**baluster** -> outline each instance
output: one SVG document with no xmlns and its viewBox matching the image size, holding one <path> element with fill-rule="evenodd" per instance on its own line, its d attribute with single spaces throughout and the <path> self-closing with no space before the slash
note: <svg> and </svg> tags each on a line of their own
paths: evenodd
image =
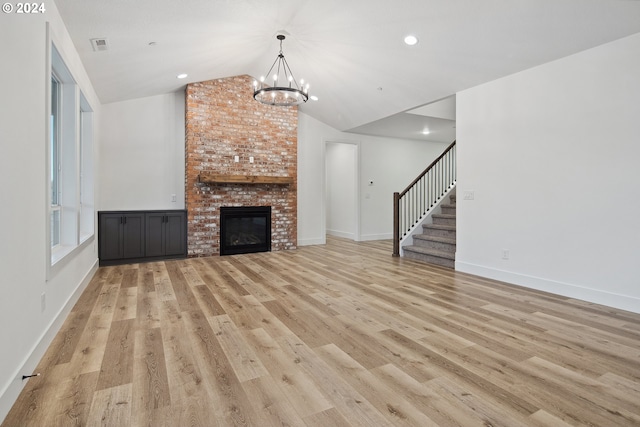
<svg viewBox="0 0 640 427">
<path fill-rule="evenodd" d="M 414 225 L 417 217 L 417 203 L 418 193 L 417 188 L 414 187 L 413 193 L 413 197 L 412 216 L 411 223 L 410 227 Z"/>
<path fill-rule="evenodd" d="M 433 189 L 434 183 L 432 170 L 430 170 L 428 174 L 429 178 L 429 207 L 433 206 Z"/>
<path fill-rule="evenodd" d="M 408 226 L 410 229 L 412 222 L 413 224 L 413 218 L 415 214 L 414 210 L 415 200 L 415 186 L 411 191 L 410 207 L 409 212 L 409 221 Z"/>
<path fill-rule="evenodd" d="M 425 199 L 424 190 L 424 177 L 422 177 L 420 181 L 420 185 L 421 191 L 420 189 L 421 199 L 421 203 L 420 208 L 421 212 L 421 216 L 426 212 L 424 203 Z"/>
<path fill-rule="evenodd" d="M 409 197 L 407 194 L 405 199 L 404 214 L 404 232 L 405 236 L 407 232 L 408 216 L 408 201 Z"/>
</svg>

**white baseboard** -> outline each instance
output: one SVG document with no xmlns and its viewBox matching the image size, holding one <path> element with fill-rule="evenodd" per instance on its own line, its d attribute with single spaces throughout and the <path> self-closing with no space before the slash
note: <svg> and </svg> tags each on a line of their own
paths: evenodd
<svg viewBox="0 0 640 427">
<path fill-rule="evenodd" d="M 350 232 L 346 232 L 337 230 L 331 230 L 327 229 L 326 232 L 329 235 L 352 240 L 355 240 L 355 234 Z"/>
<path fill-rule="evenodd" d="M 365 241 L 384 240 L 388 240 L 393 238 L 393 234 L 391 233 L 386 233 L 382 234 L 379 234 L 361 235 L 361 241 Z"/>
<path fill-rule="evenodd" d="M 74 306 L 85 289 L 93 277 L 98 268 L 98 258 L 70 296 L 67 301 L 50 323 L 38 341 L 34 346 L 25 359 L 24 363 L 16 369 L 14 378 L 0 394 L 0 423 L 3 421 L 26 384 L 22 379 L 23 373 L 30 373 L 34 371 Z"/>
<path fill-rule="evenodd" d="M 326 243 L 326 238 L 316 238 L 314 239 L 298 239 L 297 244 L 297 246 L 321 245 L 327 244 Z"/>
<path fill-rule="evenodd" d="M 354 233 L 338 231 L 339 230 L 327 230 L 327 234 L 333 236 L 344 238 L 356 241 L 366 241 L 383 240 L 387 240 L 392 239 L 393 235 L 392 233 L 377 234 L 361 235 L 359 240 L 356 240 L 356 236 Z"/>
<path fill-rule="evenodd" d="M 603 305 L 636 313 L 640 313 L 640 299 L 635 297 L 611 293 L 600 290 L 588 288 L 577 285 L 560 282 L 542 278 L 515 273 L 487 267 L 459 261 L 455 261 L 455 270 L 516 285 L 547 292 L 567 297 L 581 300 Z"/>
</svg>

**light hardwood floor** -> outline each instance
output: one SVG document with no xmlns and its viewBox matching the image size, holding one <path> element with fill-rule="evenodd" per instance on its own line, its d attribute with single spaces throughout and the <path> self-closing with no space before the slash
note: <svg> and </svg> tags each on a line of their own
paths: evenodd
<svg viewBox="0 0 640 427">
<path fill-rule="evenodd" d="M 578 426 L 640 426 L 640 315 L 531 290 L 391 257 L 391 242 L 355 243 L 331 237 L 327 245 L 306 247 L 290 251 L 150 263 L 100 268 L 76 305 L 37 369 L 42 375 L 29 381 L 2 426 L 319 426 Z"/>
</svg>

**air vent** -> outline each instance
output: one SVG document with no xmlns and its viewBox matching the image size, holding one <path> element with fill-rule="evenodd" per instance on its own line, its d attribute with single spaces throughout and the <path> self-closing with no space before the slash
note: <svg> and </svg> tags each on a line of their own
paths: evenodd
<svg viewBox="0 0 640 427">
<path fill-rule="evenodd" d="M 94 51 L 104 51 L 108 50 L 108 43 L 106 38 L 93 38 L 95 39 L 90 39 L 92 47 Z"/>
</svg>

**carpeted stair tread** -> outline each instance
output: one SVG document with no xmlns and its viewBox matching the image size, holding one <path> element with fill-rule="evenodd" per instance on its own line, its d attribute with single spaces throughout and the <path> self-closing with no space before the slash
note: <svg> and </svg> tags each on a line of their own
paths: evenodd
<svg viewBox="0 0 640 427">
<path fill-rule="evenodd" d="M 414 234 L 413 239 L 426 240 L 437 242 L 450 244 L 455 245 L 456 243 L 456 239 L 454 238 L 443 237 L 427 235 L 428 234 L 420 234 L 419 235 L 415 235 Z"/>
<path fill-rule="evenodd" d="M 425 255 L 429 255 L 446 259 L 451 260 L 455 260 L 455 253 L 441 251 L 429 248 L 422 247 L 414 245 L 410 245 L 402 248 L 406 251 L 420 253 Z"/>
<path fill-rule="evenodd" d="M 454 214 L 433 214 L 432 217 L 435 218 L 452 219 L 456 219 L 456 215 Z"/>
<path fill-rule="evenodd" d="M 449 197 L 449 202 L 441 205 L 439 213 L 434 213 L 431 215 L 432 223 L 422 225 L 422 234 L 415 234 L 412 236 L 414 244 L 403 246 L 403 256 L 406 258 L 437 265 L 448 268 L 455 269 L 456 237 L 456 204 L 455 195 Z"/>
<path fill-rule="evenodd" d="M 426 224 L 422 225 L 423 229 L 434 229 L 445 230 L 454 231 L 456 230 L 456 226 L 454 225 L 434 224 Z"/>
</svg>

